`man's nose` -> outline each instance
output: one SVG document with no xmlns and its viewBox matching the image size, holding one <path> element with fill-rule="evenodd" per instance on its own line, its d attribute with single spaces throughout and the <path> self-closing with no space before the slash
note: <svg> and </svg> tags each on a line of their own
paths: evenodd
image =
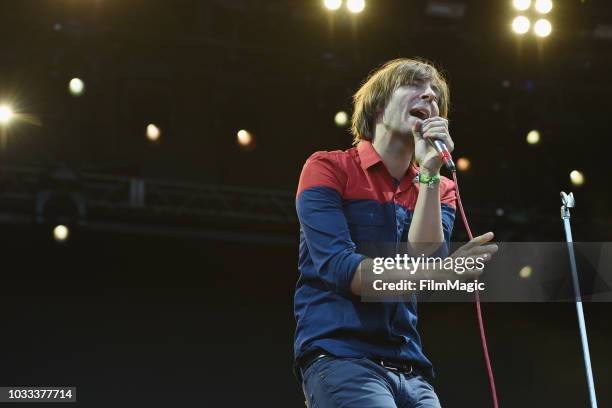
<svg viewBox="0 0 612 408">
<path fill-rule="evenodd" d="M 433 100 L 435 97 L 435 92 L 430 88 L 426 90 L 421 94 L 421 99 L 429 101 Z"/>
</svg>

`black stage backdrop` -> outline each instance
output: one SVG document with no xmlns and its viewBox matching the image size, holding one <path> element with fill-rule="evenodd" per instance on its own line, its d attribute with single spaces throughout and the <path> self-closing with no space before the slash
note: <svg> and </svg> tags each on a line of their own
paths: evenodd
<svg viewBox="0 0 612 408">
<path fill-rule="evenodd" d="M 293 330 L 292 297 L 297 274 L 295 246 L 242 244 L 191 238 L 165 238 L 127 234 L 77 232 L 66 245 L 56 245 L 50 238 L 47 230 L 5 226 L 1 235 L 3 267 L 0 303 L 3 327 L 0 343 L 0 385 L 70 385 L 78 387 L 78 407 L 247 406 L 303 407 L 301 391 L 291 372 Z M 588 398 L 574 304 L 483 304 L 484 315 L 500 400 L 503 406 L 587 407 Z M 490 398 L 473 304 L 419 304 L 420 325 L 426 351 L 438 369 L 436 388 L 445 407 L 491 407 Z M 612 335 L 608 304 L 585 304 L 585 311 L 600 407 L 612 404 L 610 388 L 612 360 L 607 339 Z"/>
</svg>

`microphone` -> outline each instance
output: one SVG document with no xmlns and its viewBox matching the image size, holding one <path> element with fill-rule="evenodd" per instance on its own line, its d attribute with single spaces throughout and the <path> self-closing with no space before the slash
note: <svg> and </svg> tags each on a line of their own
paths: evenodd
<svg viewBox="0 0 612 408">
<path fill-rule="evenodd" d="M 429 139 L 429 141 L 433 146 L 439 154 L 441 159 L 449 170 L 452 172 L 456 171 L 456 168 L 450 153 L 444 142 L 434 139 Z"/>
<path fill-rule="evenodd" d="M 438 153 L 441 159 L 447 168 L 452 172 L 456 172 L 456 167 L 451 155 L 449 151 L 444 142 L 436 139 L 428 139 L 430 143 L 435 149 Z M 422 121 L 417 121 L 417 129 L 421 134 L 422 125 Z"/>
</svg>

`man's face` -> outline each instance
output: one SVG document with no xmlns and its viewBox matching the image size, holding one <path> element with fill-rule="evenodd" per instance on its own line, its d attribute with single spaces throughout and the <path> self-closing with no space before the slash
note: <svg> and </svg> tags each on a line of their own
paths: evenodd
<svg viewBox="0 0 612 408">
<path fill-rule="evenodd" d="M 438 94 L 432 86 L 431 81 L 428 80 L 424 81 L 418 81 L 411 85 L 403 86 L 396 89 L 389 99 L 382 113 L 382 122 L 386 127 L 395 132 L 412 135 L 412 130 L 418 121 L 424 120 L 430 117 L 439 116 L 438 99 Z"/>
</svg>

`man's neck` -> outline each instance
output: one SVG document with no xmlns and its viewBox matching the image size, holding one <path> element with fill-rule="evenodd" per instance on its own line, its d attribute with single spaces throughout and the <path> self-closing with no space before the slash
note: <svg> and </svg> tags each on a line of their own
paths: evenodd
<svg viewBox="0 0 612 408">
<path fill-rule="evenodd" d="M 414 152 L 414 143 L 412 137 L 408 135 L 394 133 L 383 125 L 382 123 L 378 123 L 376 126 L 374 139 L 372 145 L 381 158 L 391 176 L 398 180 L 402 179 L 406 173 L 410 165 Z"/>
</svg>

